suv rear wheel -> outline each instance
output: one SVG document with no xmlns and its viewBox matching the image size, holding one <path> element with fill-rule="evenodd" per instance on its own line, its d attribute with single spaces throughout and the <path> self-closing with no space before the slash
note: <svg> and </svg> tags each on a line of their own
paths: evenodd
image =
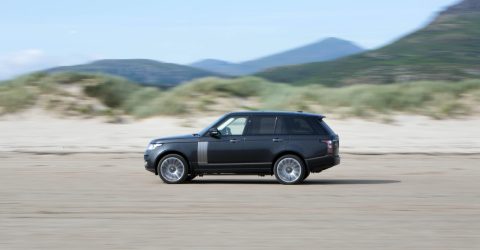
<svg viewBox="0 0 480 250">
<path fill-rule="evenodd" d="M 297 156 L 293 155 L 286 155 L 279 158 L 276 162 L 274 166 L 274 173 L 277 180 L 279 182 L 282 184 L 297 184 L 303 181 L 306 174 L 306 169 L 302 160 L 302 159 Z"/>
<path fill-rule="evenodd" d="M 187 163 L 183 157 L 177 154 L 170 154 L 163 157 L 159 162 L 157 167 L 158 175 L 165 183 L 172 184 L 182 183 L 188 176 L 188 167 Z"/>
</svg>

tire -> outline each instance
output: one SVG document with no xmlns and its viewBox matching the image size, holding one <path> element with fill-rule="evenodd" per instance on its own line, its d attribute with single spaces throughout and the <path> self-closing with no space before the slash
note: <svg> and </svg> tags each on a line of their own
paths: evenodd
<svg viewBox="0 0 480 250">
<path fill-rule="evenodd" d="M 305 175 L 303 179 L 303 180 L 307 179 L 307 178 L 310 174 L 310 172 L 308 171 L 306 171 Z"/>
<path fill-rule="evenodd" d="M 186 182 L 187 180 L 187 182 L 192 180 L 196 178 L 198 176 L 194 174 L 190 174 L 190 176 L 189 174 L 185 180 Z"/>
<path fill-rule="evenodd" d="M 297 156 L 293 155 L 286 155 L 281 157 L 275 162 L 274 169 L 274 173 L 276 178 L 279 183 L 288 185 L 301 183 L 304 179 L 306 174 L 306 168 L 302 159 Z"/>
<path fill-rule="evenodd" d="M 159 162 L 157 166 L 158 175 L 162 181 L 168 184 L 176 184 L 184 182 L 188 176 L 188 165 L 185 159 L 181 156 L 177 154 L 170 154 L 163 157 Z"/>
</svg>

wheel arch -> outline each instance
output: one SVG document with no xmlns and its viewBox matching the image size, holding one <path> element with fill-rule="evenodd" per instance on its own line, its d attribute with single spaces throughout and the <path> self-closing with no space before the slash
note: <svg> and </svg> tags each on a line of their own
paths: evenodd
<svg viewBox="0 0 480 250">
<path fill-rule="evenodd" d="M 160 160 L 165 156 L 169 154 L 177 154 L 183 157 L 188 165 L 188 171 L 191 172 L 191 165 L 189 160 L 187 156 L 183 153 L 179 151 L 175 150 L 166 150 L 157 156 L 155 160 L 155 175 L 158 175 L 158 165 Z"/>
<path fill-rule="evenodd" d="M 305 166 L 307 171 L 310 172 L 309 166 L 308 165 L 303 155 L 298 152 L 291 150 L 286 150 L 288 151 L 283 151 L 277 154 L 274 158 L 272 162 L 271 168 L 271 172 L 274 173 L 274 171 L 273 169 L 278 159 L 286 155 L 294 155 L 300 158 Z"/>
</svg>

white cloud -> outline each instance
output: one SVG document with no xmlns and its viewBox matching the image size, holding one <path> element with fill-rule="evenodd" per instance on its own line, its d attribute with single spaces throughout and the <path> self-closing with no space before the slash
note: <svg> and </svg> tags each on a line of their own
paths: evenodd
<svg viewBox="0 0 480 250">
<path fill-rule="evenodd" d="M 67 33 L 70 35 L 74 35 L 78 34 L 78 31 L 74 29 L 71 29 L 70 31 L 69 29 Z"/>
<path fill-rule="evenodd" d="M 26 49 L 5 54 L 0 56 L 0 80 L 9 79 L 19 75 L 41 70 L 53 67 L 60 66 L 77 64 L 99 59 L 104 57 L 98 54 L 86 55 L 53 56 L 48 54 L 44 51 L 39 49 Z"/>
<path fill-rule="evenodd" d="M 36 49 L 26 49 L 28 50 L 23 50 L 9 55 L 5 58 L 5 62 L 11 65 L 12 66 L 20 66 L 18 67 L 26 66 L 38 63 L 44 56 L 45 58 L 45 54 L 42 50 Z"/>
<path fill-rule="evenodd" d="M 46 55 L 45 52 L 39 49 L 27 49 L 18 51 L 6 54 L 7 55 L 0 55 L 0 79 L 5 79 L 21 74 L 42 69 L 51 66 L 52 62 L 49 63 L 49 59 Z"/>
<path fill-rule="evenodd" d="M 19 75 L 54 67 L 78 64 L 84 63 L 105 58 L 105 56 L 99 53 L 83 54 L 57 55 L 51 55 L 40 49 L 27 49 L 23 50 L 17 51 L 1 55 L 0 53 L 0 80 L 4 80 L 12 78 Z"/>
</svg>

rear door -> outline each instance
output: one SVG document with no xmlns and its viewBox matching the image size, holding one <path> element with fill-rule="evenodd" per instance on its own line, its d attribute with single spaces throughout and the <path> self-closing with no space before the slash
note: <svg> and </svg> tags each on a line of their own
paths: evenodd
<svg viewBox="0 0 480 250">
<path fill-rule="evenodd" d="M 305 159 L 324 156 L 327 152 L 327 147 L 322 141 L 322 135 L 317 131 L 313 120 L 308 117 L 304 116 L 285 116 L 283 122 L 284 125 L 283 132 L 289 135 L 289 148 L 296 151 L 302 155 Z"/>
<path fill-rule="evenodd" d="M 287 136 L 279 136 L 275 134 L 275 128 L 277 121 L 277 117 L 274 115 L 256 115 L 250 117 L 248 120 L 245 136 L 244 159 L 245 163 L 252 167 L 259 169 L 265 169 L 266 171 L 270 171 L 272 162 L 273 159 L 278 147 L 282 144 L 286 142 Z"/>
</svg>

